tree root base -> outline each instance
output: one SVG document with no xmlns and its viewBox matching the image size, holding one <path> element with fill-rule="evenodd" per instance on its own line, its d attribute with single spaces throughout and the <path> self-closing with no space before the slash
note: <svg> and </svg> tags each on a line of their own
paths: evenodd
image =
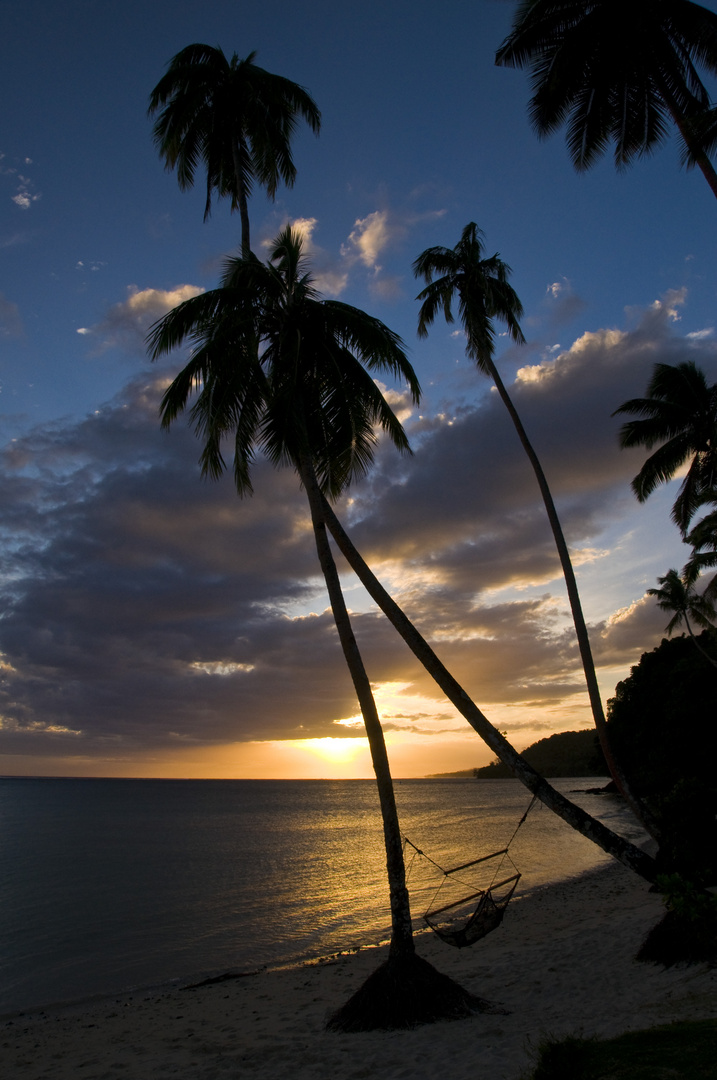
<svg viewBox="0 0 717 1080">
<path fill-rule="evenodd" d="M 331 1015 L 326 1026 L 329 1031 L 342 1032 L 405 1029 L 432 1022 L 465 1018 L 479 1012 L 506 1013 L 504 1009 L 470 993 L 449 977 L 439 972 L 424 959 L 415 955 L 407 957 L 391 957 L 375 971 L 346 1003 Z"/>
</svg>

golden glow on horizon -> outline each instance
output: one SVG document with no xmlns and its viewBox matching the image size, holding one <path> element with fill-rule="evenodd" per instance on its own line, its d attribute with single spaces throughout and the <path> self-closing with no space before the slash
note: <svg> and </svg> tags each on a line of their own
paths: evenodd
<svg viewBox="0 0 717 1080">
<path fill-rule="evenodd" d="M 359 738 L 347 737 L 343 738 L 325 737 L 323 738 L 292 741 L 289 745 L 297 749 L 309 752 L 330 763 L 343 764 L 354 761 L 359 754 L 368 749 L 368 743 L 365 737 Z"/>
<path fill-rule="evenodd" d="M 348 717 L 336 722 L 348 734 L 344 737 L 238 742 L 207 746 L 195 745 L 167 750 L 117 747 L 113 756 L 75 736 L 67 740 L 65 753 L 55 756 L 7 755 L 0 759 L 0 776 L 75 776 L 196 779 L 357 779 L 374 777 L 370 754 L 359 717 Z M 392 774 L 397 779 L 464 770 L 487 764 L 495 756 L 447 703 L 404 692 L 409 684 L 396 681 L 374 687 L 384 727 Z M 488 718 L 501 730 L 508 730 L 510 742 L 519 750 L 556 731 L 572 730 L 590 725 L 586 692 L 579 692 L 564 701 L 491 706 Z M 615 672 L 613 678 L 624 677 L 624 672 Z M 602 688 L 607 693 L 615 682 Z"/>
<path fill-rule="evenodd" d="M 197 779 L 370 779 L 374 776 L 366 738 L 317 739 L 237 743 L 219 746 L 186 748 L 165 753 L 151 752 L 119 755 L 115 758 L 98 756 L 65 755 L 61 757 L 7 756 L 0 761 L 0 775 L 33 776 L 117 777 Z M 390 731 L 386 737 L 392 773 L 395 779 L 420 776 L 469 768 L 487 763 L 493 755 L 476 735 L 467 729 L 465 735 L 443 737 Z"/>
</svg>

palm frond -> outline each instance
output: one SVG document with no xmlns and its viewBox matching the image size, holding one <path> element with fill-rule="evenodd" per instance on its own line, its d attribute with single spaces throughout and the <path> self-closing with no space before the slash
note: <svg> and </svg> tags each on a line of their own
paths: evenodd
<svg viewBox="0 0 717 1080">
<path fill-rule="evenodd" d="M 462 230 L 460 239 L 455 248 L 434 247 L 425 250 L 413 263 L 414 276 L 423 278 L 428 284 L 416 297 L 421 304 L 418 321 L 418 336 L 424 338 L 441 310 L 448 324 L 453 322 L 452 303 L 456 299 L 467 341 L 466 352 L 484 372 L 488 373 L 495 346 L 494 318 L 505 324 L 512 339 L 518 343 L 526 341 L 518 322 L 524 311 L 518 296 L 507 281 L 512 269 L 497 254 L 485 257 L 484 234 L 473 221 Z"/>
<path fill-rule="evenodd" d="M 190 358 L 165 393 L 161 406 L 161 421 L 166 428 L 185 410 L 202 446 L 200 463 L 203 474 L 216 478 L 225 470 L 228 439 L 234 437 L 234 479 L 240 494 L 251 494 L 251 466 L 258 449 L 276 466 L 297 466 L 302 459 L 311 459 L 323 492 L 333 499 L 370 467 L 381 430 L 402 453 L 410 450 L 405 432 L 374 380 L 373 373 L 386 373 L 404 382 L 414 402 L 420 399 L 420 386 L 399 336 L 377 319 L 350 305 L 320 299 L 304 259 L 301 236 L 288 226 L 280 232 L 270 249 L 268 264 L 251 255 L 226 259 L 222 270 L 220 287 L 181 304 L 153 326 L 147 340 L 153 360 L 184 345 L 191 346 Z"/>
<path fill-rule="evenodd" d="M 210 215 L 213 195 L 230 198 L 231 210 L 239 210 L 249 197 L 255 180 L 264 187 L 273 200 L 280 181 L 292 186 L 296 173 L 291 150 L 291 141 L 300 116 L 316 134 L 321 124 L 320 112 L 307 90 L 288 79 L 272 74 L 255 64 L 255 52 L 240 60 L 236 52 L 229 61 L 221 49 L 203 44 L 193 44 L 180 51 L 169 63 L 167 70 L 150 95 L 148 113 L 156 118 L 153 130 L 155 145 L 168 170 L 176 170 L 180 188 L 193 187 L 198 169 L 203 165 L 206 173 L 205 220 Z"/>
<path fill-rule="evenodd" d="M 540 138 L 564 126 L 572 163 L 579 172 L 591 167 L 613 142 L 615 163 L 620 170 L 664 141 L 672 121 L 680 126 L 709 105 L 708 94 L 697 69 L 698 65 L 713 74 L 717 69 L 717 14 L 689 0 L 636 2 L 620 5 L 611 0 L 528 0 L 517 5 L 510 32 L 497 50 L 496 64 L 528 70 L 532 93 L 529 105 L 530 120 Z M 713 137 L 705 132 L 696 145 L 712 149 Z"/>
</svg>

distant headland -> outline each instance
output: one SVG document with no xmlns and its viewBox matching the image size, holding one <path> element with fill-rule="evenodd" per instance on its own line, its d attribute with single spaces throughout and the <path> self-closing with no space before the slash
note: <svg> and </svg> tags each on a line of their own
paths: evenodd
<svg viewBox="0 0 717 1080">
<path fill-rule="evenodd" d="M 594 728 L 558 733 L 537 741 L 522 751 L 522 756 L 543 776 L 553 778 L 567 777 L 608 776 L 608 770 Z M 498 779 L 511 778 L 513 774 L 510 769 L 499 761 L 494 761 L 488 765 L 449 773 L 431 774 L 431 778 L 472 777 L 479 779 Z"/>
</svg>

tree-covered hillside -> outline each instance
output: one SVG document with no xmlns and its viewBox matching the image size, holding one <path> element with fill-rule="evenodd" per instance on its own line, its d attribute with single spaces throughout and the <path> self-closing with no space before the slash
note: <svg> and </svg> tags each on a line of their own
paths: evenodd
<svg viewBox="0 0 717 1080">
<path fill-rule="evenodd" d="M 554 777 L 608 776 L 608 771 L 594 729 L 588 729 L 558 733 L 535 742 L 522 753 L 525 758 L 542 776 Z M 493 762 L 487 766 L 473 770 L 473 774 L 478 778 L 507 778 L 512 776 L 511 771 L 500 762 Z"/>
</svg>

